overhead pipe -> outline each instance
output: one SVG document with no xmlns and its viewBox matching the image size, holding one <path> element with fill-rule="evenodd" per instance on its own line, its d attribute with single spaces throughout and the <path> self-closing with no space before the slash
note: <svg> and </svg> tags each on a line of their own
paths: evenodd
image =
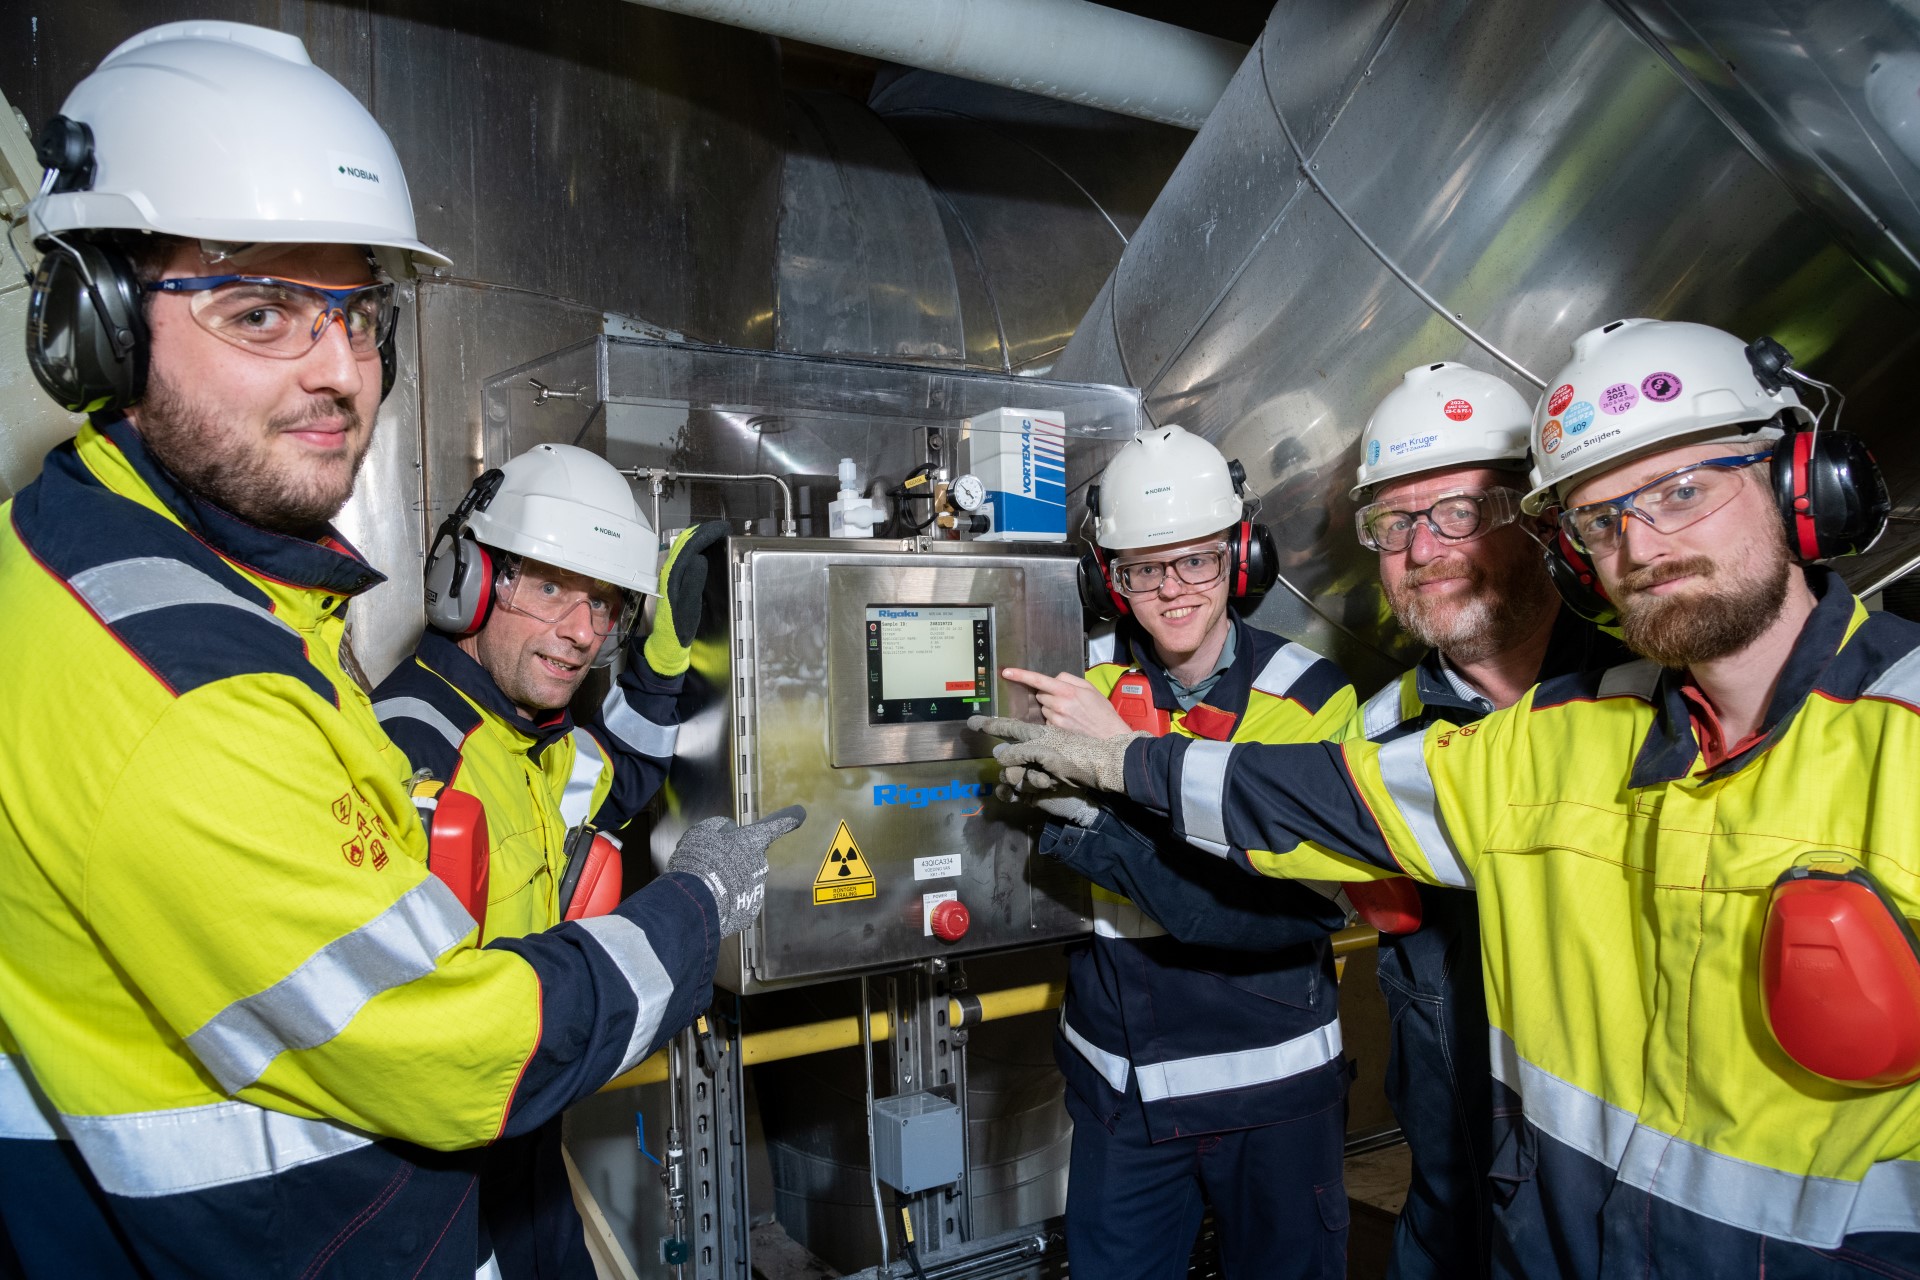
<svg viewBox="0 0 1920 1280">
<path fill-rule="evenodd" d="M 741 1041 L 742 1062 L 746 1067 L 890 1040 L 893 1029 L 889 1013 L 882 1010 L 869 1012 L 867 1034 L 863 1038 L 859 1014 L 746 1034 Z M 956 1028 L 1059 1008 L 1064 996 L 1064 980 L 977 993 L 964 992 L 948 1001 L 949 1025 Z M 668 1078 L 666 1051 L 662 1050 L 608 1083 L 602 1091 L 660 1082 Z M 1343 961 L 1349 953 L 1378 946 L 1378 930 L 1359 925 L 1336 933 L 1332 939 L 1334 956 Z"/>
<path fill-rule="evenodd" d="M 1193 130 L 1200 128 L 1249 50 L 1237 43 L 1081 0 L 841 0 L 629 0 L 650 7 Z"/>
</svg>

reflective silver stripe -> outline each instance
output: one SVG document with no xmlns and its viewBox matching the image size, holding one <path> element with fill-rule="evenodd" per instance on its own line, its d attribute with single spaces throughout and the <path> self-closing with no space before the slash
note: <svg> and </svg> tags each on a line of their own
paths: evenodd
<svg viewBox="0 0 1920 1280">
<path fill-rule="evenodd" d="M 645 718 L 627 702 L 621 689 L 616 684 L 602 704 L 602 716 L 607 728 L 628 748 L 641 754 L 660 759 L 669 759 L 673 756 L 678 734 L 678 725 L 662 725 Z"/>
<path fill-rule="evenodd" d="M 1135 1064 L 1141 1096 L 1147 1102 L 1198 1095 L 1284 1080 L 1320 1066 L 1338 1057 L 1342 1050 L 1341 1028 L 1337 1019 L 1303 1035 L 1271 1046 L 1151 1064 Z"/>
<path fill-rule="evenodd" d="M 1138 939 L 1165 936 L 1166 930 L 1144 913 L 1138 905 L 1130 900 L 1115 902 L 1101 894 L 1093 897 L 1094 932 L 1098 936 L 1113 939 Z"/>
<path fill-rule="evenodd" d="M 605 766 L 605 758 L 597 742 L 584 729 L 576 728 L 569 733 L 575 747 L 574 762 L 560 801 L 560 808 L 564 823 L 570 829 L 587 821 L 592 816 L 592 799 Z"/>
<path fill-rule="evenodd" d="M 652 1043 L 673 995 L 673 984 L 644 930 L 623 916 L 613 914 L 574 921 L 601 946 L 626 980 L 636 999 L 637 1013 L 624 1056 L 615 1074 L 624 1073 L 638 1063 Z"/>
<path fill-rule="evenodd" d="M 1117 629 L 1112 623 L 1105 623 L 1089 633 L 1086 641 L 1087 668 L 1117 662 Z"/>
<path fill-rule="evenodd" d="M 1399 726 L 1403 719 L 1401 712 L 1403 679 L 1392 682 L 1374 694 L 1363 707 L 1363 735 L 1369 739 L 1376 739 Z"/>
<path fill-rule="evenodd" d="M 245 599 L 201 571 L 181 561 L 162 557 L 137 557 L 93 567 L 73 576 L 68 583 L 103 621 L 110 624 L 136 614 L 181 605 L 214 605 L 234 608 L 259 617 L 291 635 L 297 635 L 293 628 L 257 603 Z"/>
<path fill-rule="evenodd" d="M 24 1061 L 0 1052 L 0 1138 L 32 1140 L 54 1140 L 66 1137 L 57 1115 L 41 1096 Z"/>
<path fill-rule="evenodd" d="M 317 951 L 297 969 L 269 988 L 230 1004 L 186 1039 L 188 1047 L 228 1093 L 255 1082 L 280 1052 L 317 1048 L 338 1034 L 368 1001 L 385 991 L 406 984 L 432 971 L 438 956 L 477 928 L 453 892 L 437 877 L 427 876 L 377 917 Z"/>
<path fill-rule="evenodd" d="M 1615 1170 L 1637 1123 L 1634 1115 L 1521 1059 L 1512 1038 L 1498 1028 L 1490 1028 L 1492 1076 L 1522 1097 L 1526 1119 L 1548 1136 Z"/>
<path fill-rule="evenodd" d="M 1182 758 L 1179 817 L 1189 843 L 1223 857 L 1228 849 L 1224 827 L 1224 790 L 1233 743 L 1196 740 L 1189 743 Z"/>
<path fill-rule="evenodd" d="M 410 697 L 395 697 L 378 702 L 373 705 L 374 712 L 383 725 L 396 718 L 411 718 L 422 722 L 439 733 L 457 750 L 462 746 L 466 735 L 441 711 L 422 699 Z"/>
<path fill-rule="evenodd" d="M 1641 660 L 1609 669 L 1604 673 L 1598 688 L 1598 696 L 1602 698 L 1624 696 L 1633 696 L 1649 703 L 1653 701 L 1662 668 L 1650 660 Z"/>
<path fill-rule="evenodd" d="M 1393 802 L 1413 834 L 1422 855 L 1441 884 L 1471 889 L 1474 880 L 1459 856 L 1439 814 L 1436 792 L 1423 753 L 1425 734 L 1413 734 L 1380 747 L 1378 761 L 1384 783 Z"/>
<path fill-rule="evenodd" d="M 1899 701 L 1916 708 L 1920 708 L 1920 649 L 1915 649 L 1897 661 L 1865 690 L 1864 696 Z"/>
<path fill-rule="evenodd" d="M 109 1194 L 143 1198 L 177 1194 L 266 1177 L 370 1145 L 374 1137 L 328 1121 L 304 1119 L 235 1101 L 177 1110 L 97 1116 L 64 1116 L 66 1124 L 94 1176 Z"/>
<path fill-rule="evenodd" d="M 1315 664 L 1321 660 L 1319 655 L 1296 642 L 1287 642 L 1268 662 L 1252 682 L 1252 688 L 1277 698 L 1285 698 L 1294 684 Z"/>
<path fill-rule="evenodd" d="M 1727 1156 L 1638 1123 L 1634 1115 L 1521 1059 L 1510 1037 L 1496 1029 L 1491 1032 L 1493 1075 L 1521 1095 L 1526 1119 L 1544 1133 L 1617 1172 L 1619 1179 L 1679 1208 L 1739 1229 L 1817 1248 L 1834 1248 L 1849 1234 L 1870 1231 L 1920 1232 L 1920 1161 L 1892 1160 L 1872 1164 L 1861 1182 L 1792 1173 Z"/>
<path fill-rule="evenodd" d="M 1073 1028 L 1062 1011 L 1061 1032 L 1071 1046 L 1085 1058 L 1116 1092 L 1124 1094 L 1130 1070 L 1130 1064 L 1123 1056 L 1111 1053 L 1096 1046 Z"/>
</svg>

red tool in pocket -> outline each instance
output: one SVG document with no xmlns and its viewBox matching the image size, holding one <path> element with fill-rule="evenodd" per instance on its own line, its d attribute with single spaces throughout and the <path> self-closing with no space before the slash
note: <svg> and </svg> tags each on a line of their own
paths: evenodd
<svg viewBox="0 0 1920 1280">
<path fill-rule="evenodd" d="M 614 838 L 583 824 L 569 832 L 566 842 L 566 858 L 559 891 L 559 899 L 563 920 L 575 920 L 608 914 L 622 898 L 623 862 L 621 847 Z"/>
<path fill-rule="evenodd" d="M 484 807 L 477 797 L 430 780 L 415 785 L 412 795 L 429 833 L 428 869 L 449 887 L 483 931 L 488 898 L 490 854 L 488 828 Z"/>
</svg>

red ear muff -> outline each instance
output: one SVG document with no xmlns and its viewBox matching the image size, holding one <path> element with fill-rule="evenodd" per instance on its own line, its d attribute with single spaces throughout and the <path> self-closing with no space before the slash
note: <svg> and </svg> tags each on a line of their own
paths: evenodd
<svg viewBox="0 0 1920 1280">
<path fill-rule="evenodd" d="M 1232 602 L 1243 613 L 1250 611 L 1274 584 L 1278 576 L 1278 554 L 1270 529 L 1263 524 L 1242 519 L 1229 536 L 1230 564 L 1230 594 Z"/>
<path fill-rule="evenodd" d="M 1618 611 L 1607 595 L 1594 568 L 1556 523 L 1549 537 L 1542 542 L 1545 565 L 1549 575 L 1567 607 L 1577 615 L 1603 627 L 1618 623 Z"/>
<path fill-rule="evenodd" d="M 1791 551 L 1804 562 L 1860 553 L 1873 545 L 1887 524 L 1891 506 L 1884 479 L 1869 449 L 1860 438 L 1847 432 L 1794 430 L 1775 444 L 1771 459 L 1773 491 Z"/>
<path fill-rule="evenodd" d="M 1078 583 L 1083 608 L 1088 615 L 1099 621 L 1112 621 L 1131 613 L 1131 609 L 1124 595 L 1117 590 L 1112 581 L 1109 561 L 1104 549 L 1095 544 L 1079 558 Z"/>
</svg>

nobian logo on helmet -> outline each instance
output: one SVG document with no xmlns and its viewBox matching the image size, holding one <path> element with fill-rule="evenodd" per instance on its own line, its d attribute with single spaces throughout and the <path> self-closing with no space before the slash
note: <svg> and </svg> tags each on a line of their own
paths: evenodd
<svg viewBox="0 0 1920 1280">
<path fill-rule="evenodd" d="M 367 169 L 344 164 L 336 165 L 337 172 L 341 175 L 379 184 L 381 180 L 377 174 Z"/>
<path fill-rule="evenodd" d="M 619 540 L 622 536 L 619 532 L 613 529 L 600 526 L 592 526 L 594 531 Z"/>
<path fill-rule="evenodd" d="M 928 804 L 986 797 L 991 794 L 992 785 L 984 783 L 970 783 L 955 779 L 945 785 L 933 788 L 890 785 L 877 785 L 873 787 L 873 806 L 906 805 L 912 808 L 924 808 Z"/>
</svg>

